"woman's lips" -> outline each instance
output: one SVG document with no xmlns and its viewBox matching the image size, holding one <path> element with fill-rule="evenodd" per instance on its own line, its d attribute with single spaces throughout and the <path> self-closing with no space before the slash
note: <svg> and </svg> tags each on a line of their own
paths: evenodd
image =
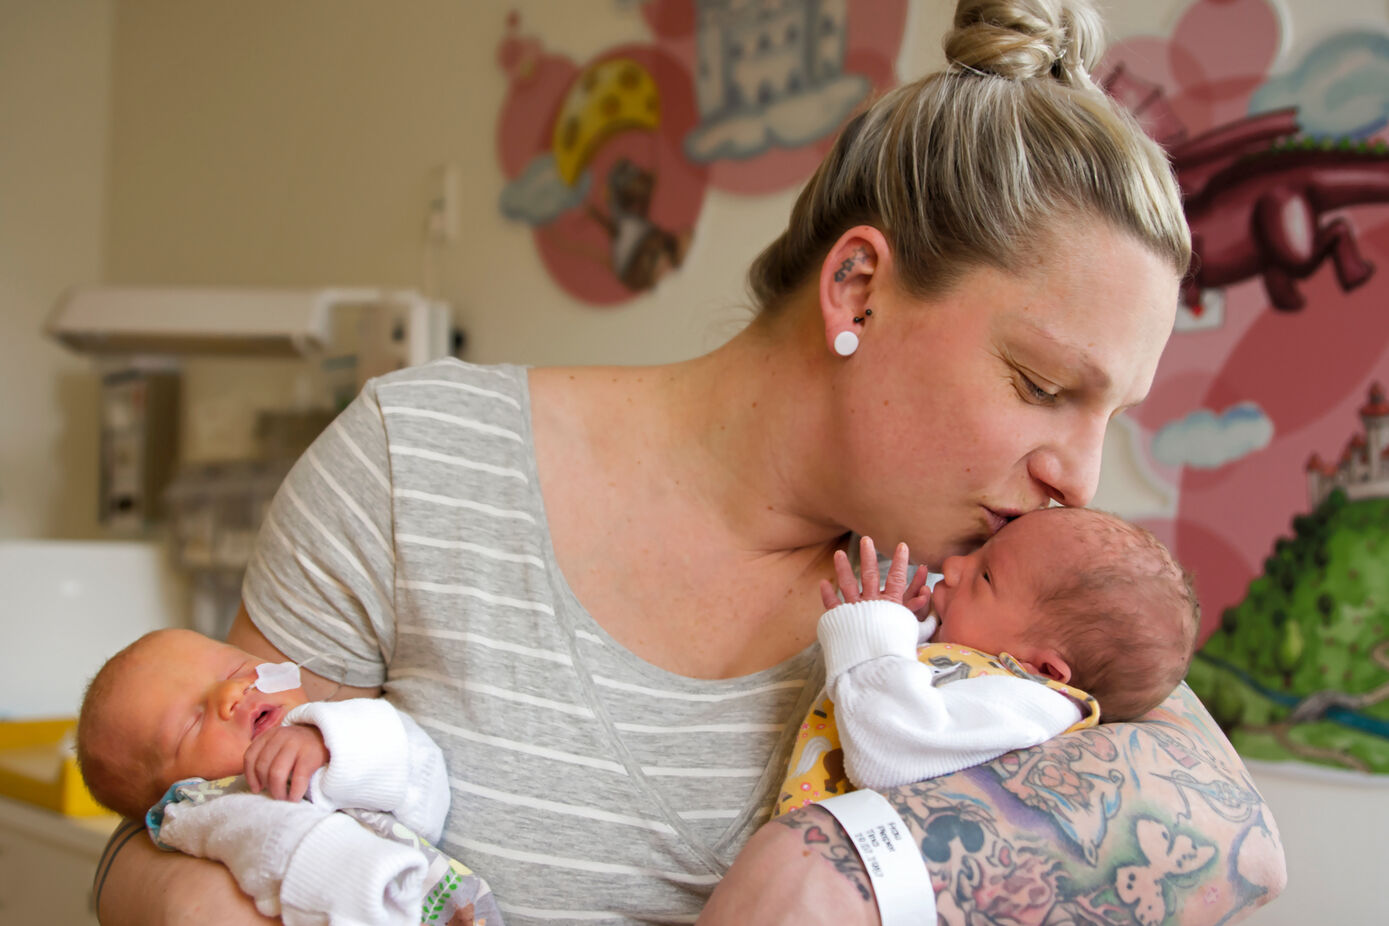
<svg viewBox="0 0 1389 926">
<path fill-rule="evenodd" d="M 991 536 L 999 531 L 1004 526 L 1012 520 L 1019 516 L 1020 512 L 1008 510 L 996 510 L 991 508 L 985 507 L 988 524 L 989 532 Z"/>
</svg>

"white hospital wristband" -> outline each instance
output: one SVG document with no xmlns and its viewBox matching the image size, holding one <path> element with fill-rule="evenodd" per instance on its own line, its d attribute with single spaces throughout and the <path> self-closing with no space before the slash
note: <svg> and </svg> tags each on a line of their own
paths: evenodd
<svg viewBox="0 0 1389 926">
<path fill-rule="evenodd" d="M 844 828 L 861 857 L 876 895 L 882 926 L 919 926 L 935 923 L 937 919 L 934 893 L 926 864 L 905 823 L 887 799 L 873 790 L 859 790 L 821 801 L 816 805 L 830 812 Z"/>
</svg>

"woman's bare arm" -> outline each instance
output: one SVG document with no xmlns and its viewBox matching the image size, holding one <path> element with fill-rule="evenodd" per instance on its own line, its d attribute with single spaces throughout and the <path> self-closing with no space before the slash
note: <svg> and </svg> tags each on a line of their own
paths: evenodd
<svg viewBox="0 0 1389 926">
<path fill-rule="evenodd" d="M 259 915 L 250 897 L 242 893 L 228 869 L 216 862 L 157 849 L 146 834 L 142 823 L 127 820 L 117 829 L 99 866 L 94 887 L 99 921 L 105 926 L 207 926 L 254 926 L 279 922 Z"/>
<path fill-rule="evenodd" d="M 1194 695 L 1184 686 L 1141 723 L 1113 724 L 1064 736 L 973 769 L 888 792 L 927 859 L 941 923 L 1047 922 L 1170 923 L 1197 926 L 1233 920 L 1278 895 L 1287 879 L 1277 827 L 1242 764 Z M 768 825 L 745 849 L 703 912 L 701 926 L 746 922 L 746 912 L 758 909 L 757 923 L 879 923 L 868 882 L 849 840 L 823 810 L 791 814 Z M 794 885 L 812 878 L 827 881 L 815 906 L 803 906 Z"/>
<path fill-rule="evenodd" d="M 95 886 L 99 920 L 105 926 L 162 926 L 178 924 L 210 924 L 236 926 L 277 922 L 259 915 L 249 897 L 242 893 L 229 871 L 219 863 L 158 849 L 145 833 L 142 821 L 124 821 L 109 841 L 97 872 Z M 271 661 L 284 661 L 284 656 L 251 624 L 243 605 L 228 635 L 228 641 L 255 655 Z M 341 686 L 304 669 L 304 689 L 312 699 L 376 697 L 381 690 Z"/>
</svg>

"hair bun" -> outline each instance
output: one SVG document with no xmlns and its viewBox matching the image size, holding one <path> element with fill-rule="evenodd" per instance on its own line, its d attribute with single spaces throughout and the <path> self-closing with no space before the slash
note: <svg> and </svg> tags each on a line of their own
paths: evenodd
<svg viewBox="0 0 1389 926">
<path fill-rule="evenodd" d="M 944 39 L 944 49 L 950 64 L 967 70 L 1009 79 L 1052 78 L 1067 86 L 1091 86 L 1090 73 L 1103 51 L 1103 27 L 1098 13 L 1089 0 L 958 0 L 952 31 Z"/>
</svg>

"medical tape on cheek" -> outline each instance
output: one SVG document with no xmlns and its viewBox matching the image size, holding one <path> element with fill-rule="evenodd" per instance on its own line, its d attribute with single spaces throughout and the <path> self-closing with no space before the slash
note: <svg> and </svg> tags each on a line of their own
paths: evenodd
<svg viewBox="0 0 1389 926">
<path fill-rule="evenodd" d="M 285 662 L 276 664 L 264 663 L 256 666 L 257 681 L 251 686 L 268 695 L 301 687 L 300 666 L 292 662 Z"/>
<path fill-rule="evenodd" d="M 250 686 L 266 694 L 270 694 L 302 687 L 301 670 L 311 663 L 327 657 L 323 654 L 315 654 L 298 664 L 291 661 L 274 664 L 264 663 L 256 666 L 257 681 Z"/>
<path fill-rule="evenodd" d="M 887 799 L 873 790 L 859 790 L 822 801 L 816 805 L 830 812 L 845 830 L 860 856 L 874 890 L 882 926 L 919 926 L 937 921 L 935 897 L 927 867 L 906 823 Z"/>
</svg>

